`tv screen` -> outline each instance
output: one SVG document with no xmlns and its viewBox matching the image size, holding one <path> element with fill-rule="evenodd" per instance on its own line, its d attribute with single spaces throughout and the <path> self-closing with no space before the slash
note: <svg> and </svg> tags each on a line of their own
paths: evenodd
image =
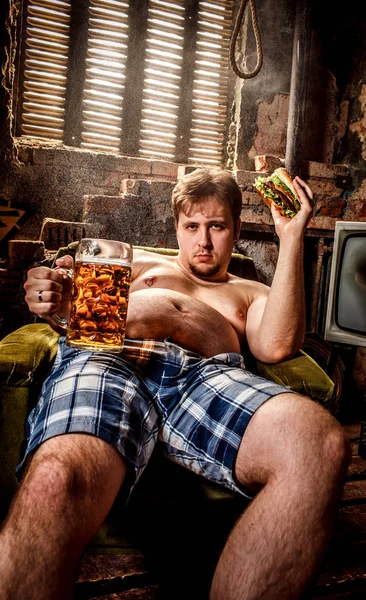
<svg viewBox="0 0 366 600">
<path fill-rule="evenodd" d="M 333 253 L 331 269 L 327 310 L 325 328 L 325 339 L 343 344 L 362 346 L 366 346 L 366 222 L 340 222 L 336 223 Z"/>
</svg>

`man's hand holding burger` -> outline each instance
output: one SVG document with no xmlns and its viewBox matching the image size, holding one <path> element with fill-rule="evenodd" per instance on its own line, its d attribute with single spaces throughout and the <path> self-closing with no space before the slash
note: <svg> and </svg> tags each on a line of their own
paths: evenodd
<svg viewBox="0 0 366 600">
<path fill-rule="evenodd" d="M 293 180 L 285 168 L 277 168 L 269 177 L 259 177 L 255 180 L 254 187 L 271 211 L 277 233 L 281 239 L 281 234 L 285 232 L 303 234 L 307 226 L 312 214 L 312 205 L 313 195 L 311 190 L 307 184 L 297 176 Z"/>
<path fill-rule="evenodd" d="M 283 234 L 296 234 L 303 235 L 310 220 L 313 213 L 313 207 L 312 203 L 313 199 L 313 193 L 309 187 L 301 178 L 297 176 L 293 179 L 292 184 L 300 207 L 293 218 L 283 216 L 282 212 L 278 206 L 273 202 L 270 207 L 277 235 L 281 238 Z"/>
</svg>

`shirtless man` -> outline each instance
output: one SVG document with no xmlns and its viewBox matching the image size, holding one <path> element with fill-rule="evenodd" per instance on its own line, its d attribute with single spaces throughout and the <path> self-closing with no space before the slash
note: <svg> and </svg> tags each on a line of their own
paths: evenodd
<svg viewBox="0 0 366 600">
<path fill-rule="evenodd" d="M 172 195 L 179 251 L 178 257 L 167 257 L 135 250 L 129 306 L 126 346 L 144 346 L 138 362 L 133 348 L 118 355 L 85 352 L 66 347 L 62 336 L 57 360 L 44 388 L 38 405 L 31 415 L 25 474 L 0 538 L 0 600 L 70 598 L 80 555 L 105 518 L 122 484 L 134 485 L 148 461 L 156 442 L 172 460 L 253 500 L 238 522 L 220 557 L 212 583 L 211 600 L 278 599 L 299 598 L 315 574 L 329 540 L 337 500 L 344 478 L 348 453 L 342 427 L 320 404 L 258 377 L 245 370 L 239 351 L 244 340 L 256 358 L 270 364 L 288 358 L 301 347 L 305 325 L 303 270 L 303 236 L 311 214 L 311 189 L 298 177 L 293 181 L 302 207 L 293 220 L 281 216 L 274 205 L 272 212 L 281 247 L 272 287 L 230 275 L 226 270 L 240 230 L 241 192 L 232 176 L 226 171 L 199 169 L 181 179 Z M 25 287 L 29 310 L 52 322 L 52 314 L 65 316 L 69 309 L 67 282 L 59 271 L 41 267 L 30 270 Z M 70 266 L 71 258 L 60 259 L 57 266 Z"/>
</svg>

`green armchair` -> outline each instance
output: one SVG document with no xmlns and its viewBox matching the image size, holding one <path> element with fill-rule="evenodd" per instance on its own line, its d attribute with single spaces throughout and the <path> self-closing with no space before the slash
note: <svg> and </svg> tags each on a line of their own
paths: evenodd
<svg viewBox="0 0 366 600">
<path fill-rule="evenodd" d="M 245 500 L 237 494 L 223 490 L 176 465 L 156 454 L 142 477 L 127 508 L 117 501 L 109 517 L 88 550 L 92 552 L 131 552 L 136 545 L 149 552 L 149 541 L 154 540 L 155 548 L 150 547 L 153 567 L 159 571 L 160 564 L 168 565 L 172 552 L 166 552 L 166 548 L 171 546 L 171 529 L 167 535 L 170 540 L 169 544 L 164 543 L 163 515 L 172 521 L 176 520 L 175 530 L 184 536 L 189 526 L 189 552 L 182 542 L 178 550 L 192 557 L 195 552 L 202 568 L 202 560 L 206 562 L 206 571 L 210 572 L 229 531 L 245 505 Z M 22 327 L 6 336 L 0 344 L 0 521 L 4 518 L 17 487 L 15 469 L 24 451 L 25 425 L 28 414 L 36 402 L 43 381 L 50 369 L 57 351 L 58 334 L 53 331 L 48 324 L 37 322 Z M 290 389 L 309 395 L 323 403 L 335 413 L 333 382 L 312 358 L 302 351 L 291 360 L 275 365 L 266 365 L 253 360 L 247 350 L 243 349 L 248 366 L 268 378 L 285 385 Z M 253 260 L 239 254 L 233 254 L 229 269 L 232 273 L 251 279 L 258 279 Z M 156 552 L 156 527 L 159 522 L 162 555 Z M 59 250 L 57 257 L 74 252 L 76 243 Z M 177 251 L 151 248 L 150 251 L 172 254 Z M 209 548 L 209 552 L 203 551 L 202 545 L 203 538 Z M 192 535 L 192 522 L 196 525 Z"/>
</svg>

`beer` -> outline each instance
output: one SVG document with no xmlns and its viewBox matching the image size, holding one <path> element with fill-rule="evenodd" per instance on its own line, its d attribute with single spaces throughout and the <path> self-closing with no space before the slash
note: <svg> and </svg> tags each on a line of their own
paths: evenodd
<svg viewBox="0 0 366 600">
<path fill-rule="evenodd" d="M 118 352 L 122 350 L 124 341 L 131 272 L 131 266 L 117 261 L 88 257 L 88 262 L 84 261 L 76 262 L 74 268 L 72 305 L 69 325 L 66 338 L 68 345 L 75 347 L 114 351 Z"/>
</svg>

